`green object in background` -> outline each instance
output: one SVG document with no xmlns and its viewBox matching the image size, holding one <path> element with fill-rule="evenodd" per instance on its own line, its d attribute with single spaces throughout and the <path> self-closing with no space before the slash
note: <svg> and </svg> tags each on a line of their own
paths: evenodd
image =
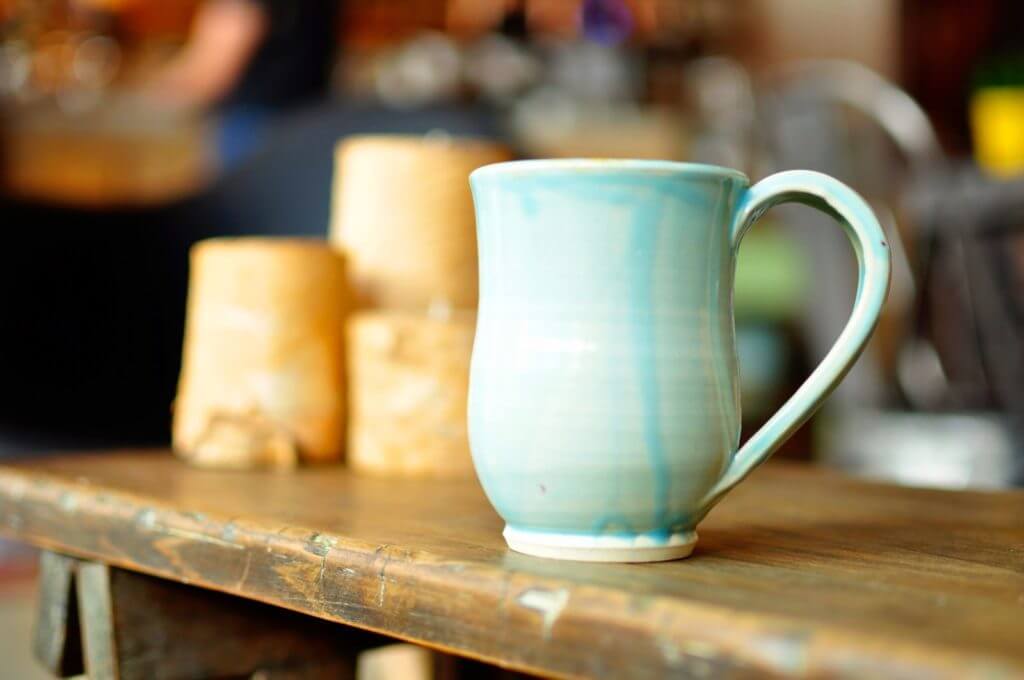
<svg viewBox="0 0 1024 680">
<path fill-rule="evenodd" d="M 1024 53 L 1006 53 L 991 56 L 980 63 L 973 73 L 971 86 L 973 91 L 991 88 L 1019 88 L 1024 87 Z"/>
<path fill-rule="evenodd" d="M 809 278 L 806 250 L 789 234 L 767 220 L 762 220 L 759 229 L 751 231 L 746 237 L 739 251 L 734 293 L 734 309 L 737 320 L 788 320 L 797 315 L 811 289 L 808 284 Z"/>
</svg>

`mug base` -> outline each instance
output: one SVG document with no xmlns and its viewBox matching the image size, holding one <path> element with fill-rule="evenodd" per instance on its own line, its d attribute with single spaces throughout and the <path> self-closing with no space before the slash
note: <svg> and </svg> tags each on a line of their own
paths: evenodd
<svg viewBox="0 0 1024 680">
<path fill-rule="evenodd" d="M 510 549 L 516 552 L 553 559 L 593 562 L 611 562 L 632 563 L 665 561 L 685 558 L 692 553 L 698 537 L 696 531 L 688 531 L 671 534 L 663 539 L 655 539 L 647 535 L 628 536 L 616 535 L 592 535 L 533 531 L 506 526 L 503 534 Z"/>
</svg>

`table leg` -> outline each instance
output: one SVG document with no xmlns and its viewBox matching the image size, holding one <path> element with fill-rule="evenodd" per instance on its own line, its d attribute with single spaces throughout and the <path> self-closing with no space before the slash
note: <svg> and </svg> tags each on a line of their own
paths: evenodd
<svg viewBox="0 0 1024 680">
<path fill-rule="evenodd" d="M 38 594 L 36 618 L 33 634 L 33 652 L 36 659 L 53 675 L 59 677 L 68 677 L 84 673 L 75 589 L 78 559 L 45 550 L 40 557 Z"/>
</svg>

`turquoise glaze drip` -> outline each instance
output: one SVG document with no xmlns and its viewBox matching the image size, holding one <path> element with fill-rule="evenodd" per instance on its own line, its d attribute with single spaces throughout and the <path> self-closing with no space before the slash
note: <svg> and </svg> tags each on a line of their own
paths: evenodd
<svg viewBox="0 0 1024 680">
<path fill-rule="evenodd" d="M 660 396 L 655 360 L 655 332 L 656 316 L 644 313 L 655 305 L 652 293 L 652 279 L 655 269 L 657 225 L 659 215 L 658 202 L 652 201 L 649 210 L 637 210 L 631 224 L 630 255 L 637 263 L 631 271 L 630 310 L 632 314 L 632 330 L 635 346 L 633 355 L 641 392 L 644 439 L 653 477 L 653 526 L 658 529 L 666 526 L 669 493 L 671 484 L 671 471 L 667 463 L 662 444 Z"/>
</svg>

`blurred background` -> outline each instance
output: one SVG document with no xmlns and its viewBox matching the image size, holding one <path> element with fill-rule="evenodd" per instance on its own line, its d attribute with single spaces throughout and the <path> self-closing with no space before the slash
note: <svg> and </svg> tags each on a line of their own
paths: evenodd
<svg viewBox="0 0 1024 680">
<path fill-rule="evenodd" d="M 181 350 L 189 245 L 214 235 L 326 235 L 334 144 L 346 135 L 385 132 L 483 136 L 505 140 L 523 157 L 642 157 L 708 162 L 738 167 L 755 180 L 780 169 L 809 168 L 833 174 L 865 195 L 886 225 L 895 258 L 892 296 L 870 350 L 825 408 L 780 454 L 906 484 L 960 488 L 1001 488 L 1024 481 L 1024 56 L 1024 4 L 1014 0 L 321 0 L 0 0 L 0 457 L 103 446 L 166 444 Z M 736 306 L 746 434 L 773 412 L 828 350 L 849 313 L 855 291 L 855 261 L 843 236 L 810 210 L 796 207 L 771 212 L 744 241 L 737 277 Z M 0 564 L 14 564 L 15 548 L 3 543 Z"/>
<path fill-rule="evenodd" d="M 1024 305 L 1024 11 L 1024 4 L 1008 0 L 411 0 L 0 0 L 0 456 L 100 446 L 166 444 L 182 339 L 189 245 L 214 235 L 277 234 L 326 235 L 334 143 L 347 135 L 382 132 L 483 136 L 505 140 L 523 157 L 584 156 L 662 158 L 737 166 L 755 180 L 780 169 L 812 168 L 837 176 L 866 196 L 886 224 L 895 257 L 892 295 L 877 338 L 841 390 L 781 453 L 900 483 L 958 488 L 998 488 L 1021 483 L 1024 466 Z M 797 207 L 772 212 L 744 242 L 737 277 L 736 305 L 746 433 L 764 421 L 827 351 L 847 317 L 855 290 L 855 261 L 843 236 L 810 210 Z"/>
</svg>

